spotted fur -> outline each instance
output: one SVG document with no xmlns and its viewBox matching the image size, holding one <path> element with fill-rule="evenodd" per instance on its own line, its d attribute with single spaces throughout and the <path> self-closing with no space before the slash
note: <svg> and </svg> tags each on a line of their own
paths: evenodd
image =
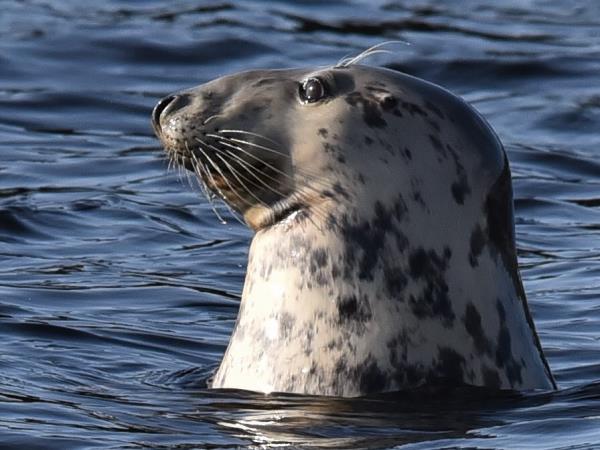
<svg viewBox="0 0 600 450">
<path fill-rule="evenodd" d="M 246 130 L 277 144 L 280 154 L 267 153 L 260 145 L 245 149 L 275 167 L 269 174 L 268 183 L 282 193 L 283 199 L 256 181 L 251 191 L 229 189 L 224 181 L 236 182 L 230 172 L 221 174 L 229 180 L 204 181 L 255 228 L 238 321 L 212 387 L 270 392 L 277 391 L 322 395 L 352 396 L 424 386 L 472 385 L 500 389 L 553 388 L 554 382 L 537 337 L 518 272 L 515 247 L 510 172 L 503 148 L 491 129 L 470 106 L 441 88 L 399 72 L 357 65 L 347 65 L 318 70 L 251 71 L 229 76 L 179 94 L 177 106 L 161 113 L 155 128 L 166 148 L 182 159 L 198 156 L 188 143 L 221 129 Z M 308 77 L 319 77 L 327 85 L 328 97 L 311 105 L 298 98 L 299 85 Z M 258 165 L 247 155 L 241 155 L 248 165 Z M 208 157 L 220 151 L 216 142 Z"/>
</svg>

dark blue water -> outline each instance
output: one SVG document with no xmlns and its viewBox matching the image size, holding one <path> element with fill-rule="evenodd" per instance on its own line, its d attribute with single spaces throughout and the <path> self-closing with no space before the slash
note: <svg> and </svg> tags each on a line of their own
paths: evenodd
<svg viewBox="0 0 600 450">
<path fill-rule="evenodd" d="M 600 3 L 595 0 L 333 1 L 159 1 L 0 0 L 0 448 L 34 449 L 309 448 L 440 448 L 575 449 L 600 448 Z M 485 397 L 469 392 L 346 400 L 207 390 L 206 383 L 223 353 L 236 316 L 250 232 L 232 219 L 221 225 L 196 188 L 170 171 L 149 126 L 150 109 L 161 96 L 228 73 L 250 68 L 325 65 L 390 38 L 410 41 L 394 54 L 375 57 L 368 63 L 391 66 L 446 86 L 474 104 L 492 124 L 507 147 L 513 170 L 519 254 L 525 286 L 542 343 L 561 390 L 555 393 Z"/>
</svg>

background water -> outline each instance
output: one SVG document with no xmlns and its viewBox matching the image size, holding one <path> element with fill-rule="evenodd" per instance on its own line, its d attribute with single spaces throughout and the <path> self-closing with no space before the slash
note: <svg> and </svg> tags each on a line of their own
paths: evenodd
<svg viewBox="0 0 600 450">
<path fill-rule="evenodd" d="M 595 0 L 331 1 L 159 1 L 0 0 L 0 447 L 30 449 L 304 447 L 431 449 L 435 448 L 584 449 L 600 447 L 600 3 Z M 203 198 L 168 170 L 149 125 L 150 109 L 161 96 L 227 73 L 251 68 L 325 65 L 390 38 L 412 42 L 394 55 L 371 59 L 371 64 L 385 64 L 446 86 L 474 104 L 492 124 L 507 147 L 513 170 L 519 254 L 525 286 L 545 351 L 561 389 L 553 394 L 512 395 L 483 399 L 469 392 L 426 397 L 419 395 L 348 400 L 209 391 L 205 387 L 224 350 L 235 319 L 244 275 L 250 232 L 235 221 L 220 224 Z"/>
</svg>

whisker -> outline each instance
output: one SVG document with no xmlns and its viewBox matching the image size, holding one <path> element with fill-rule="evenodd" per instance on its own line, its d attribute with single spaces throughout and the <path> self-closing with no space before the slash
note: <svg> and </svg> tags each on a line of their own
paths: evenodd
<svg viewBox="0 0 600 450">
<path fill-rule="evenodd" d="M 202 173 L 206 173 L 208 177 L 212 178 L 212 176 L 208 170 L 203 166 L 203 164 L 198 161 L 194 153 L 191 153 L 192 158 L 196 163 L 192 165 L 198 177 L 202 178 Z M 213 212 L 219 221 L 223 224 L 227 223 L 222 217 L 219 213 L 210 195 L 208 195 L 207 198 Z M 199 168 L 200 172 L 197 170 Z"/>
<path fill-rule="evenodd" d="M 245 171 L 256 179 L 260 183 L 265 187 L 282 198 L 286 198 L 286 194 L 284 194 L 267 183 L 264 182 L 260 177 L 256 175 L 255 171 L 256 172 L 278 183 L 280 182 L 276 178 L 272 177 L 263 171 L 259 170 L 241 158 L 230 151 L 226 150 L 222 150 L 197 138 L 200 143 L 209 147 L 215 150 L 216 154 L 223 152 L 229 156 L 235 158 L 238 165 L 240 165 Z M 258 187 L 258 185 L 245 177 L 244 178 L 248 181 Z"/>
<path fill-rule="evenodd" d="M 277 181 L 276 179 L 261 171 L 260 171 L 241 158 L 237 155 L 228 150 L 224 150 L 224 153 L 215 147 L 202 141 L 206 145 L 212 148 L 217 152 L 216 154 L 223 162 L 227 164 L 227 161 L 222 157 L 226 155 L 231 158 L 235 158 L 235 161 L 231 160 L 231 162 L 237 164 L 266 188 L 280 196 L 282 200 L 289 197 L 262 180 L 257 174 L 257 173 L 273 180 L 273 181 Z M 255 186 L 257 186 L 257 184 L 239 172 L 229 163 L 228 167 L 237 180 L 243 185 L 245 190 L 267 208 L 271 208 L 271 206 L 258 199 L 248 187 L 235 175 L 238 175 L 246 180 Z M 322 223 L 325 223 L 326 214 L 318 207 L 312 206 L 313 215 L 319 218 Z M 300 199 L 307 196 L 297 191 L 294 195 Z M 309 219 L 315 226 L 315 227 L 320 229 L 320 226 L 309 217 Z M 308 189 L 310 186 L 306 186 Z"/>
<path fill-rule="evenodd" d="M 260 138 L 273 144 L 278 147 L 281 146 L 279 143 L 263 135 L 253 132 L 246 131 L 242 130 L 232 129 L 222 129 L 218 131 L 220 132 L 218 133 L 231 133 L 244 134 Z"/>
<path fill-rule="evenodd" d="M 292 160 L 291 156 L 281 153 L 276 150 L 267 148 L 247 141 L 236 139 L 224 138 L 228 140 L 224 142 L 222 136 L 218 142 L 224 145 L 228 144 L 240 150 L 242 149 L 237 145 L 232 144 L 231 142 L 238 144 L 247 145 L 260 148 L 265 150 L 269 150 L 273 152 L 281 155 Z M 311 171 L 299 167 L 295 167 L 296 172 L 299 172 L 307 177 L 311 177 L 314 181 L 323 182 L 323 186 L 329 186 L 331 183 L 322 181 L 327 179 L 326 178 Z M 215 135 L 208 135 L 207 136 L 212 137 Z"/>
<path fill-rule="evenodd" d="M 268 163 L 255 155 L 244 149 L 238 146 L 224 142 L 220 142 L 221 144 L 234 149 L 242 152 L 262 164 L 268 167 L 274 171 L 288 178 L 293 179 L 290 175 L 282 171 L 271 164 Z"/>
<path fill-rule="evenodd" d="M 291 156 L 288 155 L 278 150 L 277 150 L 247 141 L 235 138 L 231 138 L 224 136 L 209 133 L 205 136 L 209 137 L 230 142 L 244 144 L 257 148 L 276 154 L 276 155 L 285 157 L 291 159 Z"/>
<path fill-rule="evenodd" d="M 230 156 L 235 159 L 238 164 L 250 175 L 254 177 L 260 184 L 268 189 L 282 198 L 287 196 L 263 180 L 257 174 L 257 173 L 275 182 L 280 183 L 277 179 L 254 167 L 245 161 L 241 158 L 230 151 L 225 150 L 226 154 Z"/>
<path fill-rule="evenodd" d="M 239 195 L 236 189 L 232 186 L 227 178 L 224 174 L 222 170 L 213 161 L 203 149 L 199 147 L 198 149 L 206 159 L 214 168 L 221 176 L 233 194 L 237 196 L 241 200 L 248 205 L 252 207 L 252 203 L 249 202 L 244 198 Z"/>
<path fill-rule="evenodd" d="M 219 114 L 215 114 L 210 116 L 202 122 L 202 125 L 205 125 L 210 121 L 218 117 L 220 117 L 223 115 Z"/>
<path fill-rule="evenodd" d="M 216 156 L 226 165 L 228 169 L 244 189 L 245 191 L 261 204 L 266 207 L 270 207 L 266 203 L 256 196 L 246 185 L 240 178 L 241 177 L 248 181 L 245 177 L 234 168 L 224 157 L 217 153 Z"/>
<path fill-rule="evenodd" d="M 243 148 L 226 142 L 220 142 L 220 144 L 241 152 L 247 155 L 251 158 L 255 160 L 269 168 L 275 172 L 287 178 L 293 182 L 295 182 L 294 177 L 277 168 L 271 164 L 267 162 Z M 307 174 L 306 177 L 310 177 L 310 174 Z M 316 188 L 312 188 L 317 191 Z M 319 180 L 316 181 L 319 182 Z M 329 186 L 329 184 L 326 185 Z"/>
<path fill-rule="evenodd" d="M 224 176 L 222 172 L 218 167 L 212 160 L 207 153 L 203 151 L 199 146 L 198 149 L 202 154 L 209 162 L 219 173 L 222 176 L 226 183 L 234 193 L 244 201 L 245 201 L 237 192 L 230 184 L 226 177 Z M 237 213 L 229 204 L 225 196 L 218 187 L 215 187 L 221 196 L 226 207 L 234 218 L 243 225 L 247 225 L 240 218 Z M 214 177 L 213 179 L 213 185 L 214 183 Z"/>
<path fill-rule="evenodd" d="M 379 43 L 368 48 L 359 54 L 353 57 L 345 57 L 340 60 L 334 67 L 340 68 L 347 67 L 357 63 L 366 58 L 372 55 L 379 53 L 394 53 L 388 50 L 380 48 L 387 45 L 396 44 L 402 44 L 407 46 L 411 46 L 410 42 L 399 40 L 392 40 Z"/>
</svg>

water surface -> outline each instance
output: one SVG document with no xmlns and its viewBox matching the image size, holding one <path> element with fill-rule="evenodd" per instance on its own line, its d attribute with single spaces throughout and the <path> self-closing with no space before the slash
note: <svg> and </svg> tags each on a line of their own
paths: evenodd
<svg viewBox="0 0 600 450">
<path fill-rule="evenodd" d="M 415 1 L 156 1 L 0 0 L 0 404 L 0 448 L 54 449 L 129 448 L 377 448 L 430 449 L 434 448 L 579 449 L 600 448 L 600 32 L 600 3 L 593 0 Z M 382 41 L 399 39 L 412 43 L 368 62 L 392 67 L 446 86 L 475 105 L 494 127 L 508 150 L 514 178 L 518 247 L 524 283 L 544 349 L 561 390 L 557 392 L 489 397 L 466 391 L 427 396 L 420 393 L 349 400 L 206 390 L 206 382 L 217 366 L 236 318 L 250 233 L 221 209 L 228 224 L 221 224 L 197 190 L 168 167 L 148 124 L 151 107 L 164 95 L 241 69 L 330 64 Z"/>
</svg>

